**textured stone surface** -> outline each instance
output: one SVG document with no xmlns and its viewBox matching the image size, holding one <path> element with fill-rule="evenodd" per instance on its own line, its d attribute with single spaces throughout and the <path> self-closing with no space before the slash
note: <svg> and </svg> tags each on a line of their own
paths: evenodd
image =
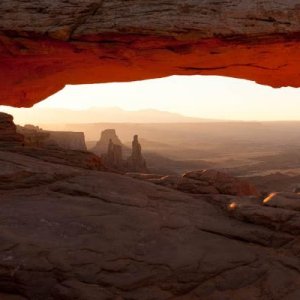
<svg viewBox="0 0 300 300">
<path fill-rule="evenodd" d="M 294 210 L 264 206 L 257 199 L 246 197 L 190 195 L 124 176 L 46 162 L 23 154 L 0 151 L 1 168 L 0 173 L 1 206 L 0 215 L 1 242 L 0 249 L 0 298 L 10 300 L 16 299 L 55 300 L 110 300 L 114 299 L 149 300 L 185 299 L 232 300 L 297 300 L 299 295 L 300 275 L 299 248 L 300 213 Z"/>
<path fill-rule="evenodd" d="M 18 131 L 23 133 L 24 135 L 17 133 L 17 129 L 12 116 L 8 114 L 0 113 L 0 151 L 9 151 L 12 153 L 21 153 L 26 160 L 26 156 L 35 158 L 44 161 L 62 165 L 69 165 L 81 168 L 95 170 L 106 170 L 100 158 L 95 154 L 85 151 L 74 150 L 59 148 L 56 143 L 55 147 L 43 144 L 43 140 L 49 136 L 37 127 L 32 126 L 22 127 L 18 126 Z M 37 175 L 38 176 L 30 177 L 30 172 L 22 170 L 22 171 L 16 173 L 11 177 L 4 176 L 1 183 L 3 187 L 12 188 L 16 186 L 14 181 L 18 182 L 19 180 L 23 181 L 28 179 L 31 185 L 35 186 L 35 179 L 38 183 L 43 177 L 48 178 L 47 169 L 45 171 L 42 167 Z M 0 164 L 0 169 L 6 170 L 6 164 L 2 160 Z M 18 163 L 11 161 L 11 163 L 18 165 Z"/>
<path fill-rule="evenodd" d="M 58 131 L 49 131 L 41 129 L 37 126 L 29 125 L 23 126 L 17 126 L 17 132 L 23 135 L 25 139 L 25 143 L 27 146 L 38 147 L 55 147 L 64 149 L 68 150 L 72 150 L 87 151 L 87 148 L 85 142 L 85 136 L 83 132 Z"/>
<path fill-rule="evenodd" d="M 298 193 L 284 192 L 279 192 L 275 193 L 272 193 L 267 197 L 263 200 L 264 205 L 274 207 L 285 208 L 293 210 L 300 211 L 300 194 Z"/>
<path fill-rule="evenodd" d="M 165 176 L 152 174 L 127 173 L 126 175 L 136 179 L 145 180 L 160 185 L 181 191 L 186 193 L 197 194 L 218 194 L 240 196 L 252 196 L 259 197 L 261 192 L 251 183 L 243 179 L 234 177 L 226 173 L 215 170 L 200 170 L 186 173 L 181 176 L 179 175 L 169 175 Z"/>
<path fill-rule="evenodd" d="M 300 82 L 298 71 L 300 66 L 299 53 L 300 11 L 299 2 L 295 0 L 283 1 L 261 0 L 207 1 L 185 0 L 148 1 L 92 0 L 41 1 L 3 0 L 0 4 L 0 54 L 1 60 L 0 71 L 0 103 L 18 106 L 30 106 L 62 88 L 67 83 L 71 84 L 137 80 L 177 74 L 188 74 L 220 75 L 244 78 L 277 87 L 291 85 L 299 88 Z"/>
<path fill-rule="evenodd" d="M 146 162 L 142 154 L 142 149 L 141 144 L 140 144 L 138 139 L 138 135 L 134 135 L 132 143 L 132 151 L 130 156 L 128 157 L 127 162 L 127 168 L 129 172 L 141 172 L 145 173 L 149 172 L 147 168 Z"/>
<path fill-rule="evenodd" d="M 234 177 L 229 174 L 215 170 L 202 170 L 198 171 L 194 171 L 183 174 L 183 179 L 187 179 L 187 183 L 191 180 L 198 186 L 204 186 L 213 187 L 218 193 L 231 195 L 242 196 L 252 195 L 253 196 L 259 196 L 259 192 L 254 185 L 250 183 L 243 179 Z M 179 189 L 185 191 L 185 188 L 179 184 Z M 190 192 L 193 192 L 192 188 Z M 189 191 L 189 189 L 186 190 Z"/>
<path fill-rule="evenodd" d="M 124 170 L 124 162 L 122 154 L 122 145 L 116 144 L 113 143 L 111 139 L 109 141 L 107 152 L 106 154 L 101 155 L 101 157 L 105 166 L 112 168 L 110 169 L 119 170 Z"/>
<path fill-rule="evenodd" d="M 121 141 L 117 135 L 115 129 L 106 129 L 101 132 L 101 135 L 99 140 L 95 146 L 92 150 L 95 153 L 99 155 L 105 154 L 107 153 L 110 142 L 110 139 L 113 144 L 121 146 L 122 148 L 125 146 L 123 146 Z"/>
<path fill-rule="evenodd" d="M 0 112 L 0 146 L 3 147 L 22 146 L 24 143 L 24 136 L 18 133 L 17 134 L 17 130 L 16 126 L 13 121 L 13 117 L 9 114 L 3 113 Z"/>
<path fill-rule="evenodd" d="M 45 132 L 49 133 L 49 139 L 45 142 L 48 143 L 54 142 L 60 147 L 64 149 L 71 150 L 75 150 L 86 151 L 87 149 L 85 142 L 85 136 L 83 132 L 78 132 L 58 131 L 47 131 Z"/>
<path fill-rule="evenodd" d="M 24 136 L 24 145 L 34 147 L 44 147 L 45 145 L 45 141 L 49 138 L 49 134 L 37 126 L 26 124 L 28 125 L 23 126 L 17 125 L 17 132 L 22 135 Z"/>
</svg>

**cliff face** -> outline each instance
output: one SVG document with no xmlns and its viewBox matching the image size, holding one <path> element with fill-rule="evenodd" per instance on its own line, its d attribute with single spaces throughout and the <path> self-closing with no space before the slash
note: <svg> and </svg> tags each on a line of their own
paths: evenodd
<svg viewBox="0 0 300 300">
<path fill-rule="evenodd" d="M 83 132 L 78 132 L 50 131 L 46 131 L 49 135 L 48 140 L 47 138 L 46 143 L 52 143 L 52 142 L 56 144 L 60 147 L 64 149 L 70 150 L 74 150 L 87 151 L 86 145 L 85 142 L 85 137 Z"/>
<path fill-rule="evenodd" d="M 138 140 L 138 135 L 135 135 L 133 139 L 132 146 L 132 152 L 130 156 L 127 160 L 127 169 L 131 172 L 142 172 L 147 173 L 149 172 L 146 165 L 146 162 L 142 154 L 142 150 L 141 145 Z"/>
<path fill-rule="evenodd" d="M 67 150 L 71 150 L 88 151 L 85 142 L 85 136 L 83 132 L 59 131 L 48 131 L 43 129 L 36 126 L 27 124 L 23 127 L 21 126 L 17 126 L 17 132 L 24 136 L 25 140 L 25 145 L 32 147 L 37 147 L 41 148 L 50 147 L 58 147 Z"/>
<path fill-rule="evenodd" d="M 220 195 L 192 195 L 111 173 L 98 172 L 42 160 L 18 153 L 0 151 L 1 233 L 0 262 L 0 299 L 69 300 L 115 300 L 119 299 L 146 300 L 200 300 L 298 300 L 300 293 L 299 233 L 300 229 L 299 195 L 276 195 L 263 202 L 251 197 L 236 197 Z M 282 200 L 283 196 L 288 199 L 288 203 Z"/>
<path fill-rule="evenodd" d="M 1 91 L 0 103 L 18 106 L 30 106 L 62 88 L 67 84 L 72 84 L 138 80 L 180 74 L 222 75 L 248 79 L 276 87 L 287 86 L 300 87 L 300 77 L 298 73 L 300 65 L 299 55 L 300 51 L 299 33 L 300 29 L 300 6 L 298 1 L 246 0 L 221 1 L 167 0 L 162 3 L 158 1 L 82 0 L 52 1 L 46 0 L 36 1 L 3 0 L 0 4 L 0 12 L 2 17 L 0 21 L 0 87 Z"/>
<path fill-rule="evenodd" d="M 94 152 L 98 154 L 99 155 L 106 154 L 107 152 L 111 141 L 113 143 L 111 144 L 117 145 L 123 147 L 121 140 L 119 138 L 116 133 L 115 129 L 107 129 L 101 132 L 101 134 L 100 139 L 92 150 L 92 152 Z"/>
<path fill-rule="evenodd" d="M 24 136 L 18 133 L 17 134 L 17 130 L 16 126 L 13 121 L 13 117 L 9 114 L 3 113 L 0 112 L 0 147 L 3 148 L 17 146 L 23 146 L 24 144 Z"/>
</svg>

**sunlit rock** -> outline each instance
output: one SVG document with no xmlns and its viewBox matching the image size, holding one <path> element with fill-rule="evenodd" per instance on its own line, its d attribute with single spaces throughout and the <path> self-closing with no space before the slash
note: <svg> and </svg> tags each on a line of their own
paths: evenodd
<svg viewBox="0 0 300 300">
<path fill-rule="evenodd" d="M 0 4 L 0 62 L 0 103 L 16 106 L 30 106 L 63 88 L 67 84 L 80 84 L 140 80 L 175 75 L 217 75 L 248 79 L 275 87 L 289 86 L 300 87 L 299 71 L 300 66 L 299 57 L 299 4 L 295 1 L 234 1 L 188 1 L 169 0 L 162 3 L 158 1 L 129 1 L 125 4 L 119 0 L 109 1 L 80 0 L 56 1 L 52 2 L 48 0 L 34 1 L 3 0 Z"/>
</svg>

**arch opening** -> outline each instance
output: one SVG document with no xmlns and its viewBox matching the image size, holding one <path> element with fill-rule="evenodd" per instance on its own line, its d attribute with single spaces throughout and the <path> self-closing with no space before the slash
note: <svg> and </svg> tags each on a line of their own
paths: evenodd
<svg viewBox="0 0 300 300">
<path fill-rule="evenodd" d="M 70 86 L 31 108 L 22 109 L 2 107 L 2 110 L 14 115 L 16 123 L 21 125 L 30 124 L 52 131 L 84 133 L 85 140 L 78 143 L 81 148 L 84 143 L 91 152 L 99 141 L 101 133 L 107 129 L 114 129 L 118 138 L 129 148 L 132 136 L 136 134 L 140 136 L 143 148 L 149 161 L 151 170 L 155 173 L 181 173 L 190 169 L 209 168 L 224 169 L 239 176 L 261 175 L 276 172 L 298 176 L 298 157 L 297 152 L 300 147 L 300 121 L 298 113 L 300 106 L 300 90 L 295 88 L 285 88 L 275 89 L 245 80 L 216 76 L 173 76 L 164 78 L 126 83 L 116 83 Z M 275 159 L 282 162 L 276 167 L 272 165 Z M 260 158 L 265 162 L 259 168 Z M 294 162 L 293 169 L 289 166 Z M 292 160 L 286 159 L 289 155 Z"/>
</svg>

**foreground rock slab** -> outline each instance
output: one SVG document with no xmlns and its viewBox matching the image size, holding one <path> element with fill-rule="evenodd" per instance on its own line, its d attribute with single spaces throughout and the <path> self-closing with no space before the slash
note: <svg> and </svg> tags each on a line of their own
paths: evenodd
<svg viewBox="0 0 300 300">
<path fill-rule="evenodd" d="M 111 299 L 158 300 L 173 299 L 246 300 L 295 300 L 299 298 L 300 286 L 299 238 L 296 228 L 300 229 L 300 211 L 264 206 L 257 198 L 216 195 L 190 195 L 164 187 L 125 176 L 62 165 L 16 153 L 0 151 L 1 175 L 0 196 L 0 299 L 71 300 L 107 300 Z M 288 225 L 293 226 L 294 230 L 288 231 Z"/>
<path fill-rule="evenodd" d="M 211 169 L 208 170 L 201 170 L 189 172 L 182 175 L 168 175 L 166 176 L 154 174 L 132 173 L 127 173 L 126 175 L 133 178 L 144 180 L 163 186 L 164 186 L 187 193 L 194 194 L 218 194 L 238 196 L 254 196 L 259 197 L 261 192 L 252 184 L 244 179 L 231 176 L 230 174 Z"/>
<path fill-rule="evenodd" d="M 272 193 L 267 197 L 263 200 L 264 205 L 274 207 L 285 208 L 293 210 L 300 211 L 300 193 L 280 192 L 276 193 Z"/>
</svg>

